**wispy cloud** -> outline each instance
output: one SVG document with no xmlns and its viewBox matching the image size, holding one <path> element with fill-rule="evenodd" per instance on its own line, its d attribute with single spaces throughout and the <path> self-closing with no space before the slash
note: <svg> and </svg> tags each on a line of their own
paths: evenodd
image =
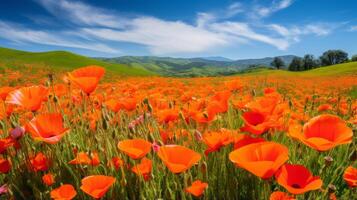
<svg viewBox="0 0 357 200">
<path fill-rule="evenodd" d="M 73 23 L 84 25 L 95 26 L 100 26 L 116 28 L 121 27 L 125 24 L 125 19 L 116 15 L 112 11 L 102 9 L 83 3 L 79 1 L 57 0 L 35 0 L 49 12 L 53 15 L 60 18 L 65 18 Z"/>
<path fill-rule="evenodd" d="M 350 31 L 357 31 L 357 25 L 353 25 L 355 26 L 350 26 L 349 32 Z"/>
<path fill-rule="evenodd" d="M 257 5 L 253 12 L 253 13 L 251 16 L 254 18 L 260 18 L 269 16 L 276 12 L 289 7 L 289 6 L 293 4 L 294 0 L 276 0 L 269 6 L 265 6 Z"/>
<path fill-rule="evenodd" d="M 337 25 L 333 25 L 324 23 L 314 23 L 305 25 L 301 26 L 297 26 L 295 25 L 293 26 L 287 27 L 277 24 L 271 24 L 267 25 L 268 28 L 280 35 L 286 39 L 294 42 L 298 42 L 302 36 L 306 35 L 325 36 L 329 34 L 336 28 L 337 28 Z"/>
<path fill-rule="evenodd" d="M 279 24 L 267 24 L 261 23 L 258 25 L 252 22 L 243 20 L 239 21 L 232 19 L 240 13 L 247 14 L 252 8 L 239 2 L 233 3 L 222 9 L 209 12 L 201 12 L 197 13 L 196 23 L 192 24 L 182 21 L 165 20 L 149 16 L 136 16 L 128 17 L 112 11 L 95 7 L 80 1 L 58 0 L 35 0 L 57 19 L 64 19 L 65 23 L 76 24 L 65 30 L 56 32 L 48 30 L 35 30 L 20 26 L 16 26 L 0 21 L 0 36 L 9 40 L 17 42 L 29 42 L 33 43 L 87 49 L 100 52 L 115 53 L 120 52 L 108 46 L 107 44 L 120 43 L 132 43 L 141 45 L 147 48 L 150 53 L 158 55 L 169 55 L 185 53 L 200 53 L 207 52 L 214 49 L 227 47 L 233 45 L 240 45 L 251 42 L 258 42 L 273 46 L 280 50 L 285 50 L 289 48 L 291 44 L 299 42 L 301 37 L 307 35 L 323 36 L 331 33 L 333 29 L 325 24 L 319 23 L 315 23 L 297 26 L 291 26 L 287 27 Z M 275 12 L 288 7 L 293 3 L 293 0 L 274 0 L 271 5 L 266 7 L 260 6 L 254 8 L 264 10 L 257 14 L 260 17 L 265 17 L 271 15 Z"/>
<path fill-rule="evenodd" d="M 67 47 L 84 49 L 101 52 L 114 53 L 119 53 L 119 51 L 115 49 L 108 47 L 107 45 L 90 42 L 80 42 L 76 40 L 67 38 L 63 35 L 57 33 L 45 31 L 41 31 L 30 29 L 20 26 L 16 24 L 0 21 L 0 37 L 7 39 L 14 42 L 21 43 L 32 43 L 48 45 Z"/>
<path fill-rule="evenodd" d="M 82 33 L 107 40 L 124 42 L 128 42 L 146 45 L 152 53 L 156 54 L 179 53 L 202 52 L 211 48 L 227 44 L 227 41 L 224 35 L 194 26 L 178 21 L 166 21 L 150 17 L 140 17 L 142 18 L 137 18 L 131 21 L 131 25 L 125 30 L 118 30 L 98 28 L 83 28 Z"/>
</svg>

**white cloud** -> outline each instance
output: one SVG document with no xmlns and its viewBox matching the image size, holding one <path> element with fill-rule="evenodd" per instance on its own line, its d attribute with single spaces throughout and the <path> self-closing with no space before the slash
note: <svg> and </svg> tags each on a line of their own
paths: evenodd
<svg viewBox="0 0 357 200">
<path fill-rule="evenodd" d="M 48 45 L 57 46 L 76 48 L 92 50 L 93 51 L 111 53 L 119 53 L 119 51 L 115 49 L 111 48 L 106 45 L 97 43 L 85 42 L 79 42 L 72 39 L 68 39 L 63 36 L 61 36 L 57 33 L 42 31 L 34 30 L 25 28 L 12 23 L 8 23 L 0 20 L 0 37 L 7 39 L 14 42 L 21 43 L 25 42 L 26 43 L 32 43 Z"/>
<path fill-rule="evenodd" d="M 353 31 L 357 31 L 357 25 L 353 26 L 350 26 L 350 29 L 348 30 Z"/>
<path fill-rule="evenodd" d="M 230 34 L 234 36 L 242 37 L 250 40 L 262 42 L 276 47 L 277 48 L 281 50 L 286 50 L 289 46 L 289 41 L 284 38 L 276 38 L 254 32 L 249 26 L 248 24 L 236 22 L 225 22 L 221 23 L 218 23 L 212 24 L 211 28 L 215 30 Z"/>
<path fill-rule="evenodd" d="M 58 0 L 35 0 L 53 15 L 59 19 L 66 19 L 65 23 L 76 24 L 76 26 L 60 32 L 56 32 L 47 30 L 33 30 L 22 27 L 11 26 L 0 29 L 0 37 L 6 38 L 12 41 L 25 42 L 88 49 L 96 51 L 115 53 L 119 51 L 106 45 L 115 42 L 122 42 L 133 43 L 145 46 L 152 54 L 161 55 L 170 55 L 180 53 L 201 53 L 210 51 L 218 48 L 222 48 L 232 45 L 239 45 L 250 42 L 261 42 L 275 47 L 280 50 L 286 50 L 292 44 L 299 41 L 303 35 L 310 35 L 323 36 L 328 34 L 333 30 L 325 24 L 308 24 L 304 26 L 295 26 L 287 27 L 277 24 L 262 24 L 258 25 L 248 21 L 233 21 L 232 18 L 240 13 L 244 15 L 256 11 L 256 16 L 260 18 L 268 16 L 282 9 L 289 7 L 293 2 L 293 0 L 275 0 L 270 6 L 264 7 L 260 6 L 252 8 L 237 2 L 230 5 L 224 9 L 211 12 L 198 12 L 195 24 L 191 24 L 181 21 L 172 21 L 146 16 L 137 16 L 129 18 L 107 10 L 88 5 L 80 1 Z M 3 28 L 6 24 L 2 23 Z M 243 8 L 248 10 L 244 11 Z"/>
<path fill-rule="evenodd" d="M 136 43 L 148 46 L 149 50 L 154 54 L 183 53 L 203 52 L 208 49 L 224 45 L 228 42 L 223 34 L 213 32 L 178 21 L 166 21 L 150 17 L 140 17 L 131 21 L 131 25 L 124 30 L 117 30 L 101 28 L 86 28 L 82 29 L 83 34 L 91 35 L 102 39 L 115 41 Z"/>
<path fill-rule="evenodd" d="M 79 1 L 57 0 L 35 0 L 40 4 L 53 15 L 60 18 L 65 18 L 71 21 L 72 23 L 89 25 L 94 26 L 101 26 L 115 28 L 122 27 L 125 23 L 125 19 L 121 17 L 120 18 L 116 15 L 107 10 L 97 8 L 83 3 Z"/>
<path fill-rule="evenodd" d="M 289 7 L 293 2 L 295 0 L 282 0 L 278 1 L 273 1 L 272 5 L 271 5 L 268 7 L 261 6 L 257 6 L 257 7 L 254 12 L 251 16 L 252 16 L 255 18 L 267 17 L 268 16 L 276 12 Z"/>
</svg>

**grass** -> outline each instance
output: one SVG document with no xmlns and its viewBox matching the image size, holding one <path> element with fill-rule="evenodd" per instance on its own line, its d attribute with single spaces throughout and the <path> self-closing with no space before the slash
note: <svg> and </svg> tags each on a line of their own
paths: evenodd
<svg viewBox="0 0 357 200">
<path fill-rule="evenodd" d="M 141 67 L 133 67 L 123 64 L 117 64 L 105 62 L 79 55 L 64 51 L 37 52 L 29 52 L 16 50 L 5 48 L 0 48 L 0 63 L 8 67 L 16 68 L 16 66 L 19 71 L 24 64 L 31 64 L 35 66 L 38 65 L 40 69 L 43 68 L 48 68 L 54 71 L 69 71 L 81 67 L 89 65 L 98 65 L 103 67 L 110 71 L 119 75 L 142 76 L 151 75 L 155 75 L 155 74 Z"/>
<path fill-rule="evenodd" d="M 339 76 L 350 75 L 357 76 L 357 62 L 349 62 L 351 63 L 346 63 L 329 66 L 323 67 L 318 68 L 306 71 L 295 72 L 284 70 L 279 70 L 263 68 L 252 70 L 246 73 L 244 73 L 241 75 L 250 76 L 262 75 L 266 76 L 268 75 L 271 76 L 279 76 L 284 77 L 284 76 L 288 77 L 292 76 L 305 77 L 309 77 L 314 78 L 312 77 L 331 76 Z"/>
</svg>

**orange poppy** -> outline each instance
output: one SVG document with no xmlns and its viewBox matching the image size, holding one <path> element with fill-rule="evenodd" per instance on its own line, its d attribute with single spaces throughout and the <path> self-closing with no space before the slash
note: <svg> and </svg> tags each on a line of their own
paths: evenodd
<svg viewBox="0 0 357 200">
<path fill-rule="evenodd" d="M 234 140 L 234 149 L 237 149 L 250 144 L 255 143 L 264 142 L 267 141 L 263 138 L 259 138 L 259 137 L 254 138 L 249 135 L 245 134 L 239 134 L 241 135 L 237 135 Z"/>
<path fill-rule="evenodd" d="M 103 197 L 108 190 L 114 183 L 116 179 L 114 177 L 101 175 L 91 175 L 93 176 L 88 176 L 82 179 L 81 183 L 82 183 L 81 187 L 80 188 L 82 191 L 94 198 L 100 199 L 99 198 Z"/>
<path fill-rule="evenodd" d="M 54 144 L 60 141 L 61 138 L 65 135 L 68 130 L 68 128 L 64 128 L 62 114 L 52 113 L 50 114 L 42 114 L 38 115 L 34 118 L 28 123 L 25 126 L 26 131 L 30 133 L 32 137 L 36 140 L 42 141 L 50 144 Z"/>
<path fill-rule="evenodd" d="M 94 66 L 89 66 L 80 68 L 75 70 L 68 74 L 68 79 L 75 85 L 88 95 L 92 93 L 96 88 L 99 82 L 99 81 L 103 76 L 105 72 L 105 69 L 101 67 L 92 65 Z"/>
<path fill-rule="evenodd" d="M 344 172 L 343 177 L 347 184 L 351 187 L 357 187 L 357 168 L 355 168 L 351 166 L 349 166 Z"/>
<path fill-rule="evenodd" d="M 302 194 L 308 191 L 320 189 L 323 183 L 321 179 L 320 178 L 316 176 L 314 177 L 308 169 L 301 165 L 297 165 L 285 164 L 279 169 L 275 175 L 275 177 L 279 185 L 280 185 L 289 191 L 290 193 L 295 194 Z"/>
<path fill-rule="evenodd" d="M 116 170 L 119 170 L 121 166 L 122 167 L 124 165 L 124 161 L 119 157 L 113 157 L 111 161 L 111 162 L 108 163 L 108 166 L 114 166 Z"/>
<path fill-rule="evenodd" d="M 248 133 L 259 135 L 264 133 L 272 126 L 272 122 L 269 119 L 265 114 L 258 111 L 247 111 L 249 112 L 245 112 L 242 114 L 242 118 L 244 122 L 244 126 L 240 128 L 241 131 L 250 132 Z"/>
<path fill-rule="evenodd" d="M 131 139 L 127 140 L 124 140 L 119 142 L 117 147 L 127 155 L 133 159 L 139 159 L 143 157 L 151 151 L 151 146 L 153 145 L 149 142 L 143 139 Z"/>
<path fill-rule="evenodd" d="M 39 153 L 37 153 L 36 156 L 30 159 L 31 168 L 36 172 L 39 171 L 44 171 L 48 170 L 49 166 L 49 161 L 45 155 L 41 152 Z"/>
<path fill-rule="evenodd" d="M 273 192 L 270 196 L 269 200 L 295 200 L 295 198 L 284 192 L 278 191 L 274 191 L 276 192 Z"/>
<path fill-rule="evenodd" d="M 0 87 L 0 99 L 4 101 L 5 101 L 7 96 L 10 92 L 14 90 L 14 89 L 15 88 L 6 86 L 4 87 Z"/>
<path fill-rule="evenodd" d="M 92 152 L 90 158 L 89 155 L 87 153 L 83 152 L 79 152 L 73 160 L 69 161 L 69 164 L 80 165 L 89 165 L 96 166 L 100 164 L 100 160 L 99 156 L 97 152 Z"/>
<path fill-rule="evenodd" d="M 229 154 L 229 159 L 235 164 L 239 167 L 243 168 L 257 176 L 266 179 L 272 177 L 277 170 L 288 160 L 288 148 L 283 145 L 273 142 L 258 142 L 260 143 L 255 143 L 244 146 L 235 150 Z"/>
<path fill-rule="evenodd" d="M 25 109 L 26 110 L 32 111 L 36 111 L 40 109 L 43 101 L 47 96 L 48 92 L 48 89 L 42 86 L 32 86 L 28 87 L 24 87 L 13 91 L 8 94 L 5 103 L 17 105 Z"/>
<path fill-rule="evenodd" d="M 15 140 L 11 137 L 6 137 L 8 138 L 4 138 L 0 139 L 0 154 L 4 153 L 7 149 L 8 148 L 15 145 L 16 141 L 17 140 Z"/>
<path fill-rule="evenodd" d="M 8 159 L 2 158 L 0 158 L 0 173 L 5 174 L 7 174 L 11 169 L 11 163 Z"/>
<path fill-rule="evenodd" d="M 303 127 L 298 124 L 292 124 L 289 128 L 289 135 L 294 138 L 298 139 L 305 144 L 310 147 L 319 151 L 326 151 L 336 146 L 343 144 L 350 143 L 352 140 L 353 133 L 351 129 L 347 126 L 345 122 L 337 116 L 328 114 L 324 114 L 315 117 L 309 120 Z"/>
<path fill-rule="evenodd" d="M 42 176 L 42 180 L 44 183 L 45 184 L 48 186 L 50 186 L 55 183 L 54 177 L 51 173 L 47 173 L 49 174 L 46 174 Z"/>
<path fill-rule="evenodd" d="M 52 190 L 50 194 L 52 199 L 59 200 L 70 200 L 74 198 L 77 194 L 77 193 L 72 185 L 68 184 L 65 184 L 57 188 Z"/>
<path fill-rule="evenodd" d="M 171 172 L 176 173 L 180 173 L 185 171 L 195 164 L 201 159 L 201 155 L 198 153 L 190 149 L 183 146 L 175 145 L 166 145 L 160 147 L 157 153 L 160 159 L 161 159 Z"/>
<path fill-rule="evenodd" d="M 198 197 L 202 195 L 204 191 L 208 186 L 208 183 L 204 182 L 199 181 L 201 180 L 197 180 L 195 181 L 191 184 L 192 185 L 188 187 L 184 190 L 187 192 L 195 196 L 196 197 Z"/>
<path fill-rule="evenodd" d="M 332 109 L 332 106 L 329 104 L 323 104 L 318 107 L 318 112 L 320 112 L 327 111 Z"/>
<path fill-rule="evenodd" d="M 233 143 L 234 136 L 233 138 L 233 133 L 227 130 L 222 130 L 218 132 L 207 132 L 203 134 L 203 139 L 204 143 L 208 146 L 208 148 L 205 152 L 206 156 L 207 155 L 212 152 L 217 151 L 222 147 L 231 143 L 232 141 Z"/>
<path fill-rule="evenodd" d="M 152 168 L 152 162 L 151 160 L 144 157 L 141 161 L 141 162 L 142 163 L 138 164 L 132 168 L 132 171 L 139 176 L 143 176 L 144 180 L 146 180 L 146 181 L 150 179 L 150 175 Z"/>
</svg>

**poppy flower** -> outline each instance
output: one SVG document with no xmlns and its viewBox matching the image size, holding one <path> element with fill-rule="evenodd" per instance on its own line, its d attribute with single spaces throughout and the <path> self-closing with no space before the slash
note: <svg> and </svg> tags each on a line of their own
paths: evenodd
<svg viewBox="0 0 357 200">
<path fill-rule="evenodd" d="M 208 183 L 204 182 L 199 181 L 201 180 L 197 180 L 195 181 L 191 184 L 192 185 L 188 187 L 184 190 L 187 192 L 195 196 L 196 197 L 198 197 L 202 195 L 204 191 L 208 186 Z"/>
<path fill-rule="evenodd" d="M 234 149 L 237 149 L 247 145 L 255 143 L 263 142 L 267 141 L 264 138 L 256 137 L 255 138 L 250 136 L 251 135 L 243 134 L 239 134 L 241 135 L 237 135 L 234 140 Z"/>
<path fill-rule="evenodd" d="M 166 146 L 161 146 L 157 153 L 160 159 L 161 159 L 171 172 L 176 173 L 180 173 L 185 171 L 195 164 L 201 159 L 201 155 L 198 153 L 190 149 L 183 146 L 175 145 L 164 145 Z"/>
<path fill-rule="evenodd" d="M 17 105 L 29 111 L 34 111 L 32 112 L 39 110 L 43 101 L 47 96 L 48 92 L 48 89 L 42 86 L 31 86 L 29 87 L 24 87 L 13 91 L 8 94 L 5 102 L 8 104 L 12 104 Z"/>
<path fill-rule="evenodd" d="M 240 128 L 241 131 L 248 132 L 252 134 L 259 135 L 260 135 L 266 132 L 266 131 L 274 126 L 273 116 L 269 116 L 259 111 L 247 111 L 242 114 L 242 118 L 244 122 L 244 126 Z"/>
<path fill-rule="evenodd" d="M 55 183 L 54 177 L 51 173 L 47 173 L 49 174 L 46 174 L 42 176 L 42 180 L 44 183 L 45 184 L 48 186 L 50 186 Z"/>
<path fill-rule="evenodd" d="M 152 168 L 152 162 L 151 160 L 144 157 L 141 161 L 141 163 L 136 165 L 132 168 L 132 171 L 139 176 L 143 176 L 144 180 L 146 181 L 150 179 L 150 175 Z"/>
<path fill-rule="evenodd" d="M 45 155 L 41 152 L 39 153 L 37 153 L 36 156 L 30 159 L 31 168 L 36 172 L 39 171 L 44 171 L 48 170 L 49 166 L 49 161 Z"/>
<path fill-rule="evenodd" d="M 351 166 L 349 166 L 344 172 L 343 177 L 347 184 L 351 187 L 357 187 L 357 169 Z"/>
<path fill-rule="evenodd" d="M 283 145 L 273 142 L 258 142 L 260 143 L 255 143 L 244 146 L 235 150 L 229 154 L 229 159 L 235 164 L 239 167 L 243 168 L 257 176 L 265 179 L 269 178 L 274 175 L 274 174 L 279 168 L 281 166 L 288 160 L 288 148 Z"/>
<path fill-rule="evenodd" d="M 149 142 L 143 139 L 131 139 L 127 140 L 124 140 L 119 142 L 117 147 L 127 155 L 133 159 L 139 159 L 143 157 L 151 151 L 151 146 L 153 145 Z"/>
<path fill-rule="evenodd" d="M 298 124 L 292 124 L 289 128 L 289 134 L 290 136 L 299 140 L 308 146 L 319 151 L 326 151 L 338 145 L 350 143 L 352 140 L 353 133 L 351 129 L 347 126 L 345 122 L 337 116 L 328 114 L 324 114 L 315 117 L 311 119 L 302 127 Z"/>
<path fill-rule="evenodd" d="M 11 169 L 11 162 L 9 160 L 4 158 L 0 158 L 0 173 L 4 174 L 8 173 Z"/>
<path fill-rule="evenodd" d="M 91 175 L 93 176 L 88 176 L 82 179 L 81 183 L 82 183 L 81 187 L 80 188 L 82 191 L 94 198 L 100 199 L 99 198 L 103 197 L 108 190 L 114 183 L 116 179 L 114 177 L 101 175 Z"/>
<path fill-rule="evenodd" d="M 295 200 L 295 198 L 284 192 L 278 191 L 274 191 L 276 192 L 271 193 L 269 200 Z"/>
<path fill-rule="evenodd" d="M 79 152 L 73 160 L 69 161 L 69 164 L 80 165 L 89 165 L 96 166 L 100 164 L 100 161 L 99 156 L 97 152 L 92 152 L 90 158 L 89 155 L 87 153 L 83 152 Z"/>
<path fill-rule="evenodd" d="M 332 109 L 332 106 L 329 104 L 323 104 L 318 107 L 318 112 L 320 112 L 327 111 Z"/>
<path fill-rule="evenodd" d="M 16 141 L 10 136 L 10 137 L 0 139 L 0 154 L 4 153 L 7 149 L 8 148 L 15 145 Z"/>
<path fill-rule="evenodd" d="M 111 162 L 108 163 L 108 166 L 114 166 L 116 170 L 119 170 L 121 166 L 122 167 L 124 165 L 124 161 L 119 157 L 113 157 L 111 161 Z"/>
<path fill-rule="evenodd" d="M 96 88 L 99 82 L 99 81 L 103 76 L 105 72 L 105 69 L 101 67 L 92 65 L 94 66 L 89 66 L 80 68 L 75 70 L 68 74 L 68 79 L 75 85 L 88 95 L 92 93 Z"/>
<path fill-rule="evenodd" d="M 34 118 L 28 123 L 27 123 L 25 127 L 26 131 L 30 133 L 32 137 L 36 140 L 42 141 L 50 144 L 54 144 L 60 141 L 61 138 L 65 135 L 68 130 L 68 128 L 64 128 L 63 119 L 61 114 L 52 113 L 50 114 L 42 114 L 38 115 Z"/>
<path fill-rule="evenodd" d="M 70 200 L 74 198 L 77 194 L 77 193 L 72 185 L 68 184 L 65 184 L 57 188 L 52 190 L 50 194 L 52 199 L 59 200 Z"/>
<path fill-rule="evenodd" d="M 5 101 L 7 96 L 10 92 L 14 90 L 14 89 L 15 88 L 6 86 L 4 87 L 0 87 L 0 99 L 4 101 Z"/>
<path fill-rule="evenodd" d="M 229 132 L 231 131 L 224 130 L 222 130 L 218 132 L 207 132 L 203 135 L 203 139 L 204 143 L 208 146 L 208 148 L 205 152 L 206 156 L 207 155 L 211 152 L 218 151 L 220 148 L 233 142 L 233 133 Z"/>
<path fill-rule="evenodd" d="M 275 175 L 275 177 L 279 185 L 280 185 L 289 191 L 290 193 L 295 194 L 302 194 L 308 191 L 320 189 L 323 183 L 321 179 L 317 176 L 313 176 L 309 170 L 303 166 L 301 165 L 296 165 L 286 164 L 280 168 Z"/>
</svg>

